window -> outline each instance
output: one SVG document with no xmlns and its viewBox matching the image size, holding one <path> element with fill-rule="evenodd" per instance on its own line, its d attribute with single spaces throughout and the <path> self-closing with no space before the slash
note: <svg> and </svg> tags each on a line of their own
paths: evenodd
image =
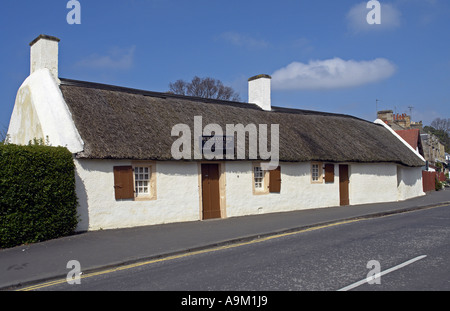
<svg viewBox="0 0 450 311">
<path fill-rule="evenodd" d="M 136 167 L 134 168 L 135 184 L 135 195 L 136 197 L 149 196 L 150 194 L 150 173 L 151 175 L 150 167 Z"/>
<path fill-rule="evenodd" d="M 262 190 L 264 185 L 264 172 L 260 166 L 255 166 L 254 169 L 254 186 L 255 190 Z"/>
<path fill-rule="evenodd" d="M 312 164 L 312 179 L 313 183 L 315 181 L 319 181 L 319 165 L 317 164 Z"/>
<path fill-rule="evenodd" d="M 155 163 L 149 162 L 137 162 L 130 166 L 114 166 L 114 182 L 115 196 L 116 200 L 131 199 L 136 201 L 143 200 L 156 200 L 156 184 Z"/>
<path fill-rule="evenodd" d="M 156 200 L 156 175 L 155 170 L 156 164 L 153 162 L 133 162 L 134 178 L 134 199 L 138 201 L 141 200 Z"/>
<path fill-rule="evenodd" d="M 311 182 L 314 183 L 322 183 L 323 179 L 322 172 L 322 164 L 320 163 L 312 163 L 311 166 Z"/>
<path fill-rule="evenodd" d="M 262 169 L 260 163 L 254 163 L 253 166 L 253 194 L 261 194 L 276 193 L 280 193 L 281 189 L 281 168 L 279 167 L 273 170 L 266 171 Z"/>
<path fill-rule="evenodd" d="M 269 193 L 269 177 L 267 171 L 264 171 L 261 166 L 260 163 L 253 163 L 252 178 L 252 182 L 253 194 L 258 194 L 256 195 Z"/>
</svg>

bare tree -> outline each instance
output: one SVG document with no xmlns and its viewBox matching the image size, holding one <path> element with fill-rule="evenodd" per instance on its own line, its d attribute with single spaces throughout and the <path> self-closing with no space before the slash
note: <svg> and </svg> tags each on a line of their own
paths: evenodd
<svg viewBox="0 0 450 311">
<path fill-rule="evenodd" d="M 432 121 L 431 126 L 437 130 L 441 130 L 450 134 L 450 118 L 445 119 L 437 118 Z"/>
<path fill-rule="evenodd" d="M 223 100 L 236 101 L 240 101 L 240 96 L 230 87 L 226 86 L 219 80 L 208 77 L 204 78 L 200 78 L 197 76 L 195 76 L 190 83 L 183 80 L 178 80 L 175 82 L 169 84 L 169 92 L 174 94 L 191 96 Z"/>
<path fill-rule="evenodd" d="M 187 84 L 185 81 L 181 80 L 177 80 L 176 82 L 172 83 L 169 84 L 169 92 L 180 95 L 186 95 L 187 91 Z"/>
</svg>

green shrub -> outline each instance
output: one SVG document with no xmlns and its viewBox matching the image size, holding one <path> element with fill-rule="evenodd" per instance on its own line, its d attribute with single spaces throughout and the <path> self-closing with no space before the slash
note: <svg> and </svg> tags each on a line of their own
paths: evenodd
<svg viewBox="0 0 450 311">
<path fill-rule="evenodd" d="M 0 144 L 0 248 L 4 248 L 62 237 L 74 233 L 78 221 L 77 212 L 77 199 L 75 189 L 75 175 L 72 155 L 66 148 L 38 145 L 20 146 L 9 144 Z"/>
<path fill-rule="evenodd" d="M 435 186 L 435 190 L 438 191 L 442 189 L 443 187 L 443 183 L 439 181 L 436 179 Z"/>
</svg>

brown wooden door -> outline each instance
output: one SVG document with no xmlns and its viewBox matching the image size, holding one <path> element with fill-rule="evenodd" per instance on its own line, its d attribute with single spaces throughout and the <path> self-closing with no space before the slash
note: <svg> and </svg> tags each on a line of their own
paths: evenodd
<svg viewBox="0 0 450 311">
<path fill-rule="evenodd" d="M 280 193 L 281 191 L 281 169 L 279 165 L 276 169 L 268 171 L 270 172 L 269 182 L 269 192 L 272 193 Z"/>
<path fill-rule="evenodd" d="M 339 183 L 340 201 L 340 205 L 342 206 L 349 205 L 349 182 L 348 165 L 339 165 Z"/>
<path fill-rule="evenodd" d="M 114 177 L 114 182 L 115 196 L 116 200 L 127 199 L 134 199 L 133 170 L 132 166 L 117 166 L 113 167 Z"/>
<path fill-rule="evenodd" d="M 220 204 L 219 172 L 219 164 L 201 164 L 202 176 L 202 193 L 203 215 L 204 220 L 208 219 L 219 218 L 221 217 Z"/>
</svg>

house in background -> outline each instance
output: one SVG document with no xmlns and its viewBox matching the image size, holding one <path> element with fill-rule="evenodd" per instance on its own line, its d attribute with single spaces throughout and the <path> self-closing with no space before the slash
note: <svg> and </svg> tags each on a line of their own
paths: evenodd
<svg viewBox="0 0 450 311">
<path fill-rule="evenodd" d="M 393 129 L 415 149 L 423 156 L 426 161 L 426 166 L 424 169 L 427 171 L 435 171 L 437 167 L 436 163 L 445 163 L 445 146 L 440 142 L 439 138 L 432 134 L 423 132 L 423 125 L 422 121 L 417 122 L 411 121 L 411 116 L 404 114 L 396 114 L 391 110 L 384 110 L 377 113 L 379 119 L 383 121 Z M 417 138 L 418 132 L 420 136 Z"/>
<path fill-rule="evenodd" d="M 432 134 L 426 133 L 421 133 L 421 139 L 423 142 L 425 159 L 427 160 L 427 170 L 431 171 L 435 171 L 438 167 L 438 163 L 444 164 L 446 162 L 445 157 L 445 146 L 440 142 L 439 138 Z"/>
<path fill-rule="evenodd" d="M 419 129 L 409 129 L 405 130 L 396 130 L 395 132 L 404 140 L 418 153 L 423 157 L 424 156 L 424 152 L 421 138 Z"/>
<path fill-rule="evenodd" d="M 377 118 L 383 121 L 387 124 L 393 129 L 397 131 L 398 130 L 402 130 L 417 129 L 422 130 L 423 126 L 422 121 L 416 122 L 411 120 L 411 116 L 404 113 L 402 114 L 395 113 L 391 110 L 377 111 Z"/>
<path fill-rule="evenodd" d="M 60 78 L 58 74 L 58 38 L 42 35 L 31 42 L 31 72 L 18 91 L 8 133 L 12 144 L 26 144 L 34 138 L 48 138 L 51 144 L 65 146 L 73 153 L 76 170 L 76 184 L 79 206 L 80 221 L 78 231 L 118 228 L 236 216 L 403 200 L 422 195 L 422 174 L 423 158 L 382 121 L 370 122 L 352 116 L 278 107 L 271 104 L 270 76 L 260 75 L 249 79 L 249 103 L 224 101 L 175 95 Z M 264 166 L 269 160 L 259 152 L 254 158 L 247 149 L 242 157 L 236 157 L 239 148 L 235 148 L 235 157 L 209 159 L 204 155 L 199 158 L 177 159 L 173 156 L 173 145 L 181 138 L 175 128 L 182 123 L 192 130 L 182 151 L 193 154 L 203 138 L 211 134 L 206 128 L 213 123 L 224 129 L 230 124 L 243 126 L 234 128 L 233 136 L 236 146 L 243 134 L 247 148 L 252 137 L 249 125 L 279 125 L 279 166 L 275 169 L 265 170 Z M 203 123 L 199 132 L 196 126 L 198 119 Z M 268 135 L 272 144 L 274 138 L 271 130 Z"/>
</svg>

